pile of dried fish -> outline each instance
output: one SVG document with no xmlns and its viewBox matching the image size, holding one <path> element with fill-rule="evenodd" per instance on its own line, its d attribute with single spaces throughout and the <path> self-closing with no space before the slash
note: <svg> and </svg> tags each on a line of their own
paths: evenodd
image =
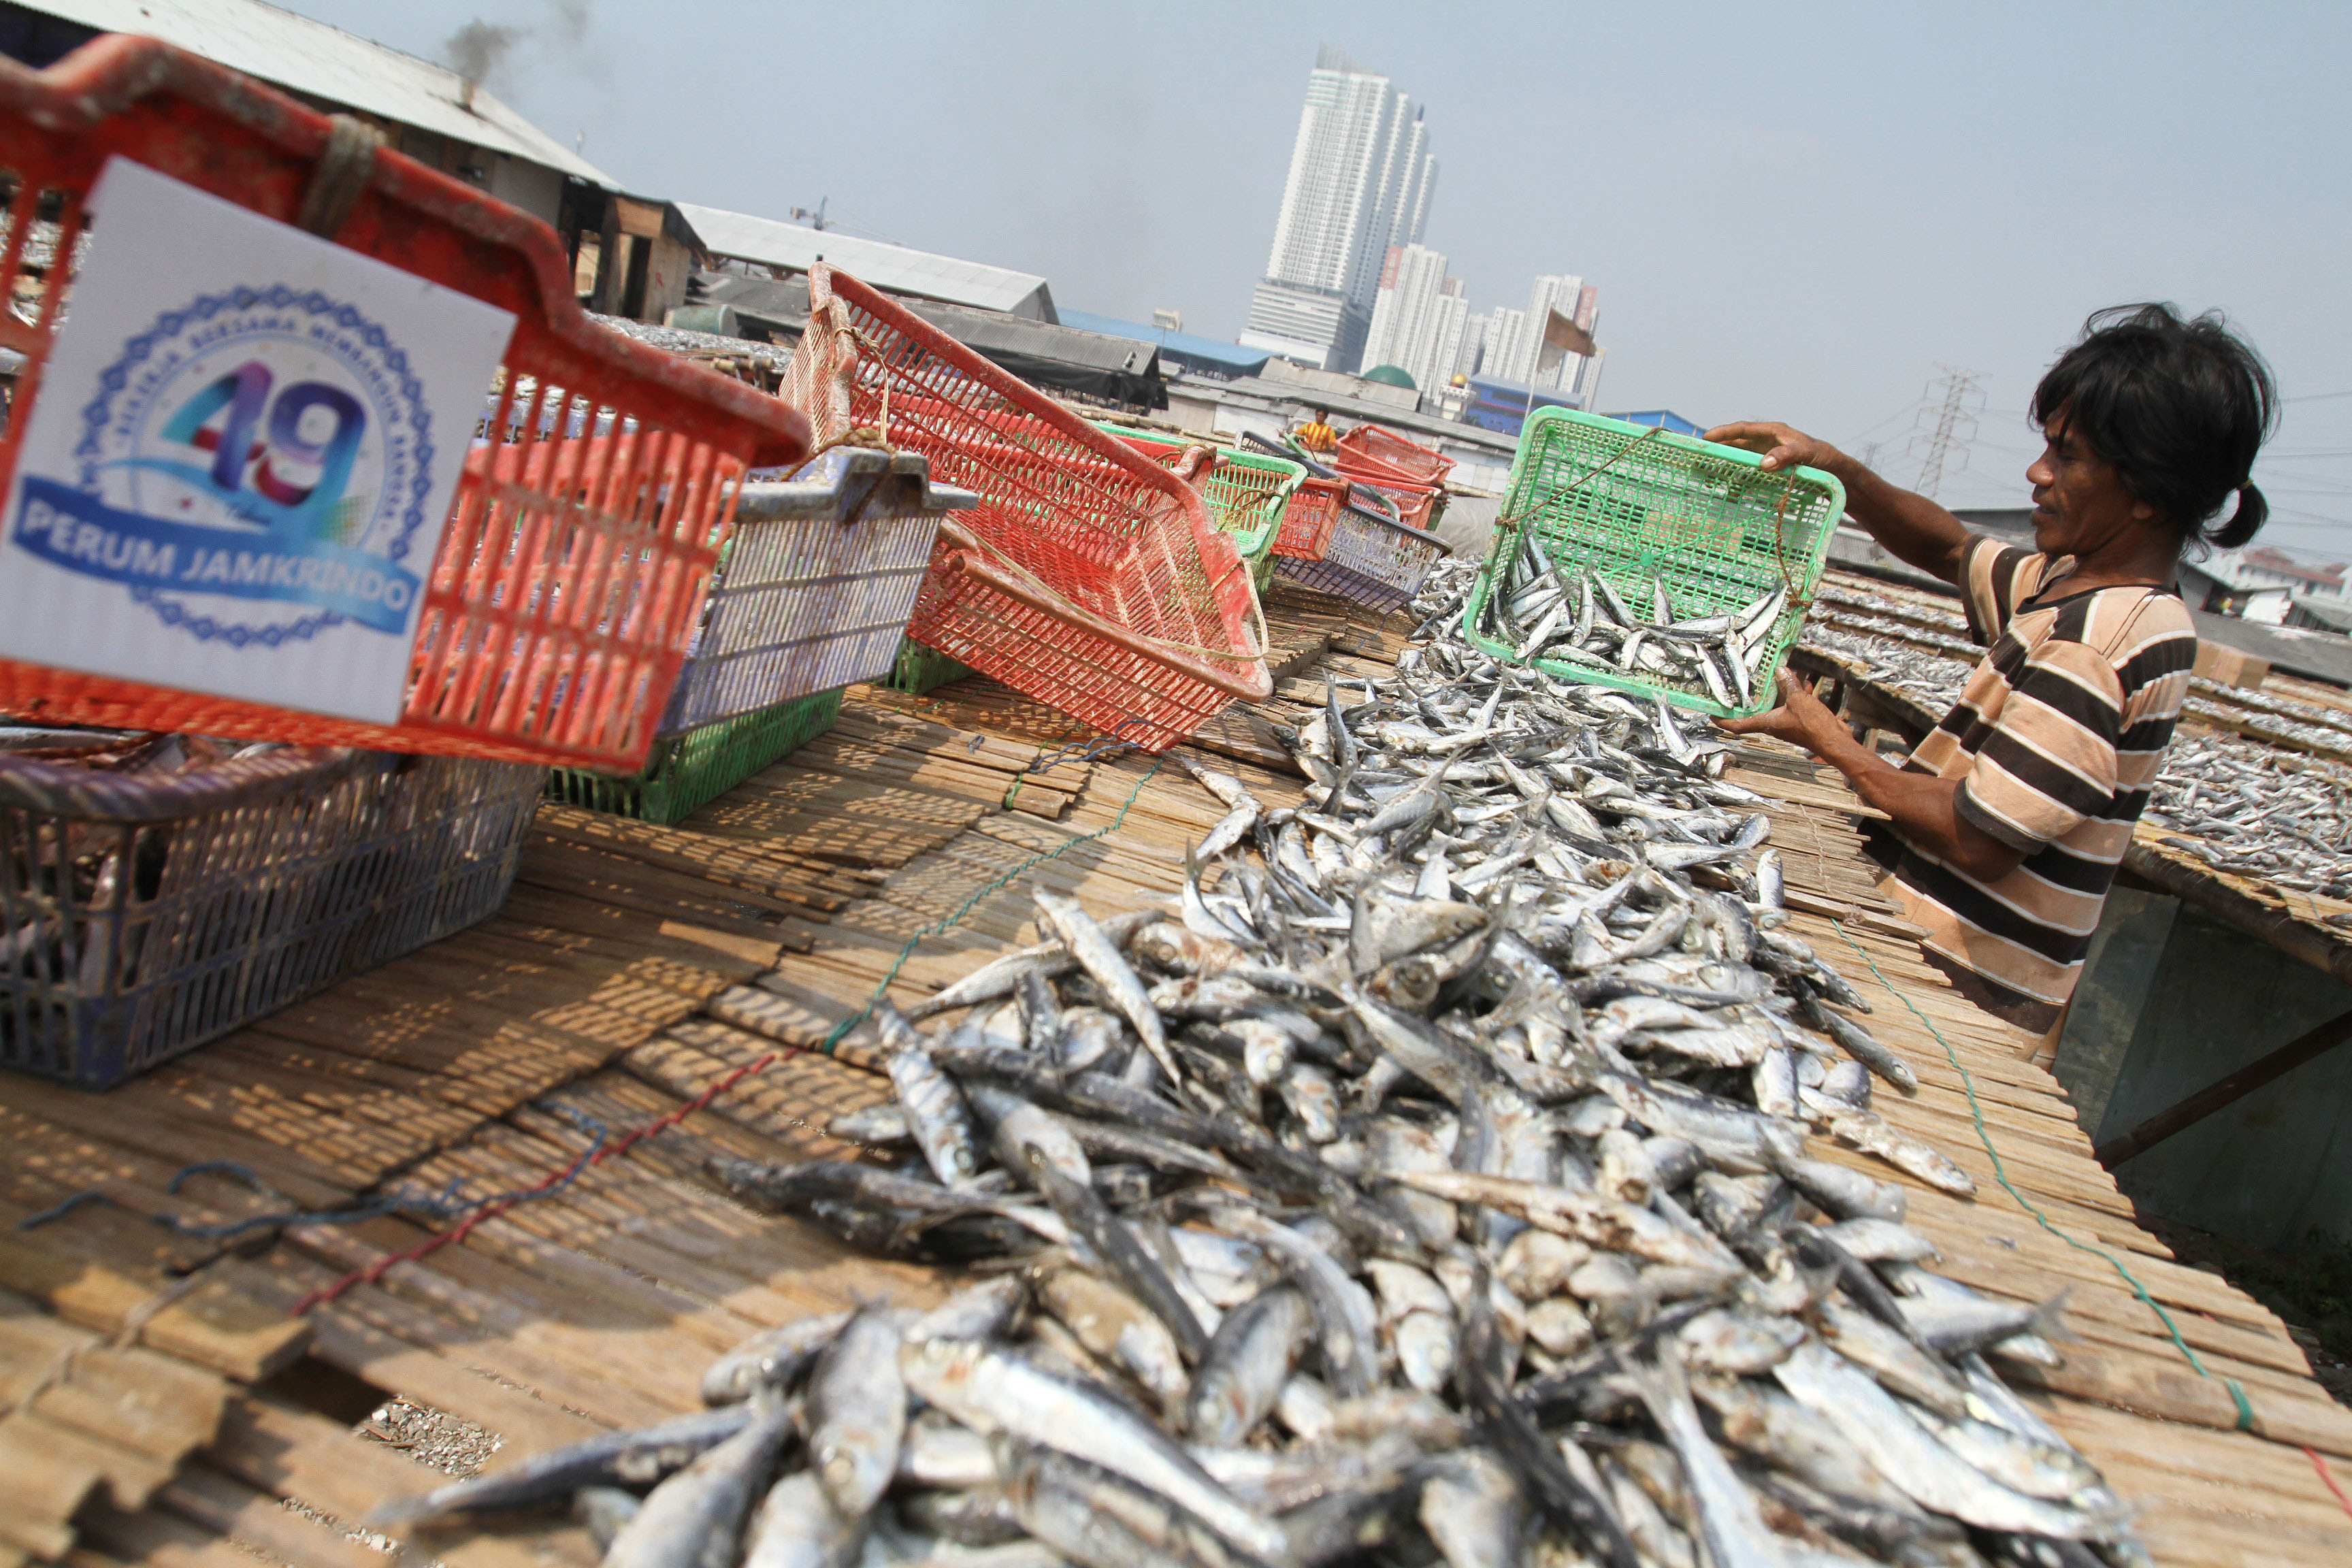
<svg viewBox="0 0 2352 1568">
<path fill-rule="evenodd" d="M 1864 679 L 1899 689 L 1939 709 L 1958 701 L 1973 665 L 1897 640 L 1832 626 L 1809 624 L 1802 637 L 1802 647 L 1840 656 L 1862 664 Z"/>
<path fill-rule="evenodd" d="M 1853 579 L 1824 578 L 1806 633 L 1807 644 L 1857 654 L 1856 643 L 1884 649 L 1891 642 L 1907 645 L 1906 665 L 1938 679 L 1945 673 L 1919 655 L 1941 654 L 1965 669 L 1977 662 L 1983 651 L 1969 637 L 1965 616 L 1958 608 L 1909 596 L 1899 598 L 1858 587 Z M 2352 712 L 2271 692 L 2230 686 L 2194 676 L 2183 710 L 2190 718 L 2244 727 L 2254 737 L 2340 756 L 2352 752 Z"/>
<path fill-rule="evenodd" d="M 1966 1173 L 1871 1110 L 1876 1083 L 1915 1093 L 1913 1070 L 1851 1014 L 1869 1009 L 1840 974 L 1789 931 L 1759 797 L 1720 778 L 1726 748 L 1657 704 L 1486 659 L 1451 637 L 1409 650 L 1392 679 L 1332 685 L 1315 721 L 1286 738 L 1312 783 L 1304 807 L 1269 809 L 1229 774 L 1194 773 L 1230 810 L 1199 846 L 1174 908 L 1097 921 L 1071 899 L 1035 893 L 1041 940 L 877 1022 L 896 1101 L 835 1121 L 841 1137 L 908 1151 L 901 1163 L 711 1163 L 714 1179 L 755 1207 L 800 1216 L 875 1253 L 981 1267 L 982 1280 L 926 1314 L 879 1304 L 766 1331 L 709 1368 L 705 1414 L 599 1440 L 427 1495 L 384 1522 L 566 1500 L 606 1540 L 609 1568 L 841 1568 L 849 1563 L 1038 1565 L 1604 1564 L 1612 1568 L 1811 1568 L 1832 1563 L 2114 1565 L 2144 1562 L 2116 1495 L 1995 1373 L 2000 1361 L 2054 1362 L 2055 1306 L 1990 1298 L 1938 1276 L 1900 1186 L 1808 1152 L 1809 1126 L 1951 1193 L 1972 1190 Z"/>
<path fill-rule="evenodd" d="M 1516 663 L 1545 659 L 1690 684 L 1728 709 L 1751 706 L 1775 626 L 1790 597 L 1785 584 L 1734 612 L 1679 615 L 1663 581 L 1654 577 L 1639 608 L 1630 604 L 1604 576 L 1583 566 L 1569 571 L 1549 554 L 1532 529 L 1519 532 L 1516 548 L 1506 552 L 1478 630 L 1510 647 Z"/>
<path fill-rule="evenodd" d="M 2165 840 L 2219 868 L 2285 888 L 2352 900 L 2352 769 L 2326 760 L 2282 752 L 2230 734 L 2185 731 L 2177 738 L 2143 820 L 2187 835 Z"/>
</svg>

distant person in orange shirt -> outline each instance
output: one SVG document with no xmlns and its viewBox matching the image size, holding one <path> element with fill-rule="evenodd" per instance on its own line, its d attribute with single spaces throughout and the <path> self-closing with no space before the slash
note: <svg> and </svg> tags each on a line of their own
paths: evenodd
<svg viewBox="0 0 2352 1568">
<path fill-rule="evenodd" d="M 1339 438 L 1338 432 L 1328 422 L 1328 410 L 1318 408 L 1314 411 L 1312 419 L 1297 429 L 1293 437 L 1300 447 L 1314 453 L 1327 453 L 1336 449 Z"/>
</svg>

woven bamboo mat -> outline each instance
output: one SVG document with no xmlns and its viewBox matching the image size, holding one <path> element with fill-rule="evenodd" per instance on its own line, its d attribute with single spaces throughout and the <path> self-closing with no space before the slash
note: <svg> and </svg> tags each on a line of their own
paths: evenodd
<svg viewBox="0 0 2352 1568">
<path fill-rule="evenodd" d="M 0 1078 L 0 1222 L 95 1187 L 110 1197 L 30 1232 L 1 1231 L 0 1464 L 0 1568 L 70 1552 L 78 1563 L 250 1563 L 242 1548 L 321 1568 L 383 1561 L 338 1526 L 436 1478 L 351 1426 L 389 1394 L 443 1409 L 501 1435 L 498 1464 L 593 1430 L 692 1408 L 702 1365 L 751 1329 L 880 1294 L 918 1304 L 943 1288 L 929 1271 L 858 1258 L 802 1226 L 751 1216 L 695 1179 L 711 1152 L 783 1161 L 844 1151 L 822 1131 L 830 1116 L 886 1096 L 856 1016 L 878 990 L 911 1001 L 1024 937 L 1033 883 L 1072 892 L 1099 912 L 1138 907 L 1175 889 L 1184 850 L 1223 811 L 1171 762 L 1072 752 L 1038 774 L 1023 771 L 1083 737 L 1051 711 L 977 679 L 916 699 L 869 689 L 851 694 L 837 729 L 670 830 L 550 808 L 510 907 L 496 920 L 300 1005 L 103 1098 Z M 1871 1027 L 1917 1067 L 1920 1097 L 1879 1102 L 1903 1131 L 1934 1141 L 1977 1178 L 1974 1202 L 1915 1189 L 1912 1212 L 1954 1276 L 1997 1295 L 2039 1300 L 2066 1289 L 2077 1339 L 2030 1397 L 2133 1501 L 2158 1561 L 2189 1565 L 2352 1562 L 2352 1525 L 2304 1447 L 2352 1469 L 2352 1415 L 2327 1400 L 2276 1318 L 2219 1279 L 2170 1260 L 2095 1162 L 2055 1080 L 2024 1058 L 2032 1042 L 1967 1005 L 1927 964 L 1859 856 L 1855 803 L 1836 779 L 1789 752 L 1756 747 L 1735 776 L 1767 795 L 1801 933 L 1874 1002 Z M 1275 603 L 1269 613 L 1298 684 L 1207 727 L 1200 744 L 1273 804 L 1298 789 L 1270 734 L 1322 700 L 1321 669 L 1359 673 L 1394 659 L 1400 631 L 1321 602 Z M 393 1215 L 352 1226 L 292 1225 L 226 1244 L 172 1236 L 147 1215 L 220 1220 L 383 1194 L 510 1192 L 555 1180 L 554 1194 L 473 1222 Z M 591 1563 L 581 1531 L 544 1526 L 423 1542 L 459 1568 Z M 213 1174 L 163 1191 L 181 1166 L 219 1157 L 248 1164 L 275 1194 Z"/>
</svg>

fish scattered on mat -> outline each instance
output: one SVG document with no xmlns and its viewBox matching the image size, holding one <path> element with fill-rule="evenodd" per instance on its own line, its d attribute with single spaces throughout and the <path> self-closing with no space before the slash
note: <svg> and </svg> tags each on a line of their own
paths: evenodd
<svg viewBox="0 0 2352 1568">
<path fill-rule="evenodd" d="M 1450 632 L 1411 648 L 1390 677 L 1339 683 L 1286 742 L 1312 782 L 1300 806 L 1268 808 L 1229 773 L 1194 771 L 1222 814 L 1166 910 L 1097 920 L 1069 897 L 1037 889 L 1039 942 L 877 1021 L 896 1106 L 835 1120 L 866 1158 L 782 1166 L 714 1158 L 709 1177 L 761 1211 L 795 1216 L 871 1253 L 986 1266 L 979 1279 L 927 1313 L 877 1301 L 765 1330 L 711 1365 L 704 1415 L 586 1444 L 431 1493 L 384 1516 L 412 1525 L 475 1510 L 571 1506 L 609 1538 L 613 1568 L 834 1568 L 897 1563 L 1002 1568 L 1322 1568 L 1322 1564 L 1787 1568 L 1864 1560 L 1932 1568 L 2145 1563 L 2119 1500 L 1996 1375 L 2000 1363 L 2061 1357 L 2061 1303 L 1998 1300 L 1935 1274 L 1937 1246 L 1909 1224 L 1906 1189 L 1811 1147 L 1817 1134 L 1951 1193 L 1973 1188 L 1964 1169 L 1872 1110 L 1872 1091 L 1915 1092 L 1912 1066 L 1861 1020 L 1867 998 L 1791 931 L 1761 798 L 1722 777 L 1728 748 L 1655 702 L 1475 654 Z M 1534 559 L 1503 614 L 1530 655 L 1594 647 L 1640 668 L 1709 667 L 1734 691 L 1778 606 L 1677 619 L 1663 588 L 1642 605 Z M 1466 566 L 1433 572 L 1424 611 L 1466 588 Z"/>
</svg>

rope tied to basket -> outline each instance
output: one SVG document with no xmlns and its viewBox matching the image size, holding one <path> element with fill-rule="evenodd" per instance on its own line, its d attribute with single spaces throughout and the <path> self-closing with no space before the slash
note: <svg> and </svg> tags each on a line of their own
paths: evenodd
<svg viewBox="0 0 2352 1568">
<path fill-rule="evenodd" d="M 1640 436 L 1626 443 L 1606 459 L 1568 485 L 1552 493 L 1551 502 L 1572 493 L 1615 465 L 1636 449 L 1663 433 L 1663 426 L 1651 426 Z M 1540 505 L 1504 513 L 1496 519 L 1498 526 L 1516 531 L 1545 509 Z"/>
<path fill-rule="evenodd" d="M 1791 604 L 1799 616 L 1808 614 L 1814 602 L 1814 596 L 1801 588 L 1790 572 L 1788 555 L 1786 515 L 1794 493 L 1796 476 L 1793 471 L 1784 476 L 1782 493 L 1774 511 L 1776 563 Z"/>
</svg>

